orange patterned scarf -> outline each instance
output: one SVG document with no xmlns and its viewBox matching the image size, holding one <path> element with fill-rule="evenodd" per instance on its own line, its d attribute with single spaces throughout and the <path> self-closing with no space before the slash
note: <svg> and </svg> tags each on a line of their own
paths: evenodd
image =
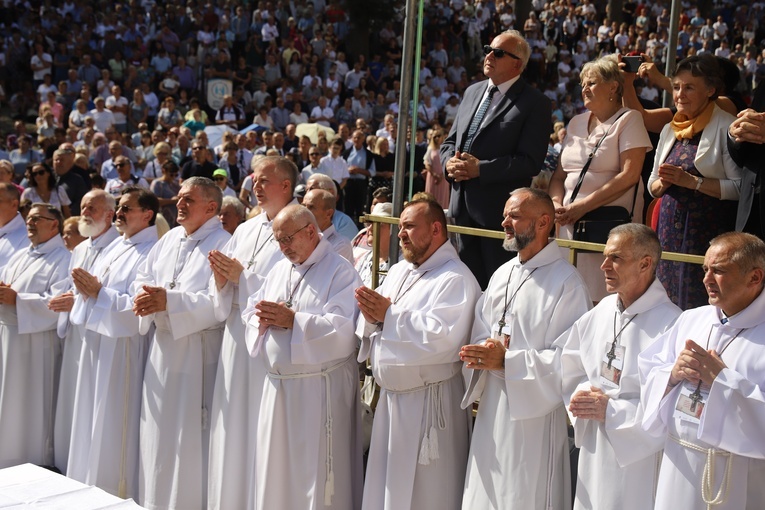
<svg viewBox="0 0 765 510">
<path fill-rule="evenodd" d="M 710 101 L 703 111 L 696 118 L 689 118 L 684 114 L 676 113 L 670 123 L 677 140 L 689 139 L 702 132 L 710 120 L 714 110 L 715 105 L 715 101 Z"/>
</svg>

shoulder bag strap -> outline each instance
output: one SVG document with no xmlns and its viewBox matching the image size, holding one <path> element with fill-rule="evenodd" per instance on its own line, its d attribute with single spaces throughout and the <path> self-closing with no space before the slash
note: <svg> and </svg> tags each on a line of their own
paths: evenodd
<svg viewBox="0 0 765 510">
<path fill-rule="evenodd" d="M 573 203 L 582 185 L 584 177 L 597 151 L 602 143 L 609 133 L 612 126 L 617 122 L 620 117 L 630 110 L 626 108 L 614 121 L 608 128 L 604 134 L 597 143 L 590 154 L 580 173 L 578 180 L 575 186 L 569 202 L 569 204 Z M 633 202 L 633 209 L 634 207 L 634 200 Z"/>
</svg>

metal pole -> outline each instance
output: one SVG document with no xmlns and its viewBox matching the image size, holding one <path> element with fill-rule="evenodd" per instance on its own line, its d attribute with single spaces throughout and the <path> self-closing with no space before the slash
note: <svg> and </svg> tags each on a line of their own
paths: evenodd
<svg viewBox="0 0 765 510">
<path fill-rule="evenodd" d="M 419 94 L 420 64 L 422 56 L 422 41 L 424 1 L 419 1 L 418 6 L 417 29 L 416 40 L 417 42 L 415 52 L 416 51 L 413 79 L 412 111 L 411 128 L 411 133 L 409 137 L 410 150 L 408 166 L 409 170 L 409 187 L 408 198 L 410 201 L 413 194 L 413 186 L 416 138 L 418 120 Z"/>
<path fill-rule="evenodd" d="M 682 6 L 679 0 L 672 0 L 670 18 L 671 16 L 668 38 L 668 43 L 666 63 L 664 75 L 668 77 L 673 76 L 676 65 L 676 53 L 678 37 L 679 21 Z M 664 108 L 672 106 L 671 94 L 664 90 L 663 97 L 663 104 Z"/>
<path fill-rule="evenodd" d="M 404 194 L 404 176 L 406 165 L 406 135 L 409 118 L 409 106 L 411 98 L 412 85 L 411 72 L 414 58 L 415 46 L 420 44 L 415 39 L 415 16 L 416 0 L 406 0 L 406 15 L 404 28 L 403 49 L 401 72 L 401 91 L 399 101 L 399 113 L 397 125 L 397 135 L 395 150 L 395 167 L 393 187 L 393 216 L 399 217 L 403 208 Z M 392 264 L 398 261 L 399 247 L 397 240 L 398 229 L 396 225 L 392 225 L 389 258 Z"/>
</svg>

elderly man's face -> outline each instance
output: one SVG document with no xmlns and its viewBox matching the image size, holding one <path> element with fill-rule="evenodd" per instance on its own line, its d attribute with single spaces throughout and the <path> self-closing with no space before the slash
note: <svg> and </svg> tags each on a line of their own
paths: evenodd
<svg viewBox="0 0 765 510">
<path fill-rule="evenodd" d="M 753 270 L 742 271 L 738 264 L 733 261 L 734 249 L 723 242 L 709 248 L 706 253 L 703 267 L 704 273 L 703 281 L 708 295 L 709 304 L 720 308 L 729 316 L 739 312 L 749 304 L 751 294 L 748 290 Z"/>
<path fill-rule="evenodd" d="M 273 224 L 274 240 L 278 245 L 284 256 L 294 264 L 299 264 L 305 261 L 311 254 L 315 247 L 316 227 L 312 224 L 298 224 L 297 222 L 289 220 L 280 221 L 276 219 Z"/>
<path fill-rule="evenodd" d="M 237 227 L 241 224 L 242 220 L 233 205 L 227 205 L 222 207 L 220 212 L 218 216 L 224 229 L 228 232 L 233 235 Z"/>
<path fill-rule="evenodd" d="M 38 207 L 33 207 L 28 213 L 26 221 L 28 237 L 32 245 L 35 246 L 48 241 L 57 235 L 59 227 L 57 219 L 50 214 L 46 208 Z"/>
<path fill-rule="evenodd" d="M 600 268 L 604 273 L 607 291 L 614 293 L 631 293 L 636 287 L 640 286 L 640 269 L 641 260 L 634 256 L 631 239 L 622 235 L 613 235 L 608 239 L 604 253 L 604 260 Z"/>
</svg>

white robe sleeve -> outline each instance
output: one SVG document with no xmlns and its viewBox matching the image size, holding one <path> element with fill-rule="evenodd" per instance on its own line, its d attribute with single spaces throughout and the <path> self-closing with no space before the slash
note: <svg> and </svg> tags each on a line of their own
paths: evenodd
<svg viewBox="0 0 765 510">
<path fill-rule="evenodd" d="M 157 262 L 157 257 L 160 252 L 161 241 L 154 246 L 149 255 L 139 267 L 134 283 L 132 284 L 130 293 L 133 297 L 133 302 L 137 295 L 141 292 L 144 285 L 155 286 L 156 284 L 150 270 Z M 139 323 L 139 334 L 144 335 L 148 334 L 154 319 L 154 314 L 138 317 Z"/>
<path fill-rule="evenodd" d="M 560 356 L 563 339 L 559 336 L 578 319 L 588 311 L 590 304 L 586 290 L 580 287 L 582 281 L 578 278 L 571 278 L 565 285 L 562 295 L 552 308 L 552 312 L 545 336 L 548 340 L 544 342 L 550 347 L 542 349 L 513 349 L 513 340 L 510 341 L 510 348 L 505 355 L 505 384 L 508 395 L 523 396 L 513 400 L 513 418 L 520 420 L 545 416 L 561 404 Z"/>
<path fill-rule="evenodd" d="M 209 287 L 215 315 L 216 319 L 220 321 L 225 321 L 231 312 L 233 303 L 234 287 L 228 280 L 220 290 L 218 288 L 213 274 L 210 279 Z"/>
<path fill-rule="evenodd" d="M 387 311 L 381 333 L 375 340 L 381 344 L 377 362 L 392 365 L 407 365 L 412 364 L 425 365 L 449 363 L 459 361 L 458 350 L 468 339 L 468 335 L 460 324 L 470 324 L 473 318 L 472 313 L 476 294 L 472 287 L 459 275 L 444 279 L 437 289 L 432 290 L 433 295 L 438 295 L 435 306 L 415 309 L 400 305 L 392 304 Z"/>
<path fill-rule="evenodd" d="M 257 342 L 260 335 L 259 330 L 260 324 L 259 319 L 256 314 L 255 304 L 262 300 L 265 286 L 265 278 L 260 276 L 256 275 L 261 282 L 260 289 L 248 298 L 246 307 L 242 311 L 242 319 L 245 325 L 245 343 L 251 356 L 254 356 L 256 352 Z"/>
<path fill-rule="evenodd" d="M 322 364 L 347 357 L 356 350 L 356 338 L 354 334 L 354 326 L 358 311 L 355 300 L 354 291 L 361 283 L 354 270 L 347 265 L 338 267 L 341 268 L 331 276 L 331 283 L 325 304 L 320 314 L 300 312 L 295 313 L 291 338 L 291 356 L 293 364 Z"/>
<path fill-rule="evenodd" d="M 104 336 L 112 338 L 131 337 L 139 334 L 139 320 L 132 311 L 133 297 L 127 293 L 123 293 L 111 288 L 102 287 L 91 309 L 87 320 L 88 328 Z"/>
<path fill-rule="evenodd" d="M 675 392 L 680 391 L 681 384 L 677 385 L 671 392 L 665 395 L 671 372 L 678 355 L 677 344 L 677 323 L 669 331 L 661 336 L 650 346 L 639 355 L 638 361 L 641 383 L 641 398 L 644 408 L 644 412 L 642 424 L 644 430 L 654 437 L 666 437 L 667 431 L 667 425 L 672 418 L 673 408 L 672 403 L 676 401 Z M 684 345 L 684 339 L 679 341 Z"/>
<path fill-rule="evenodd" d="M 51 311 L 48 307 L 48 303 L 53 296 L 51 292 L 52 284 L 49 284 L 43 293 L 30 293 L 18 292 L 16 299 L 16 309 L 18 321 L 18 334 L 25 334 L 37 333 L 55 329 L 59 318 L 59 313 Z M 63 257 L 56 261 L 52 261 L 53 269 L 48 282 L 58 282 L 66 277 L 69 259 Z"/>
<path fill-rule="evenodd" d="M 698 438 L 706 443 L 738 455 L 752 458 L 765 459 L 765 440 L 762 433 L 765 428 L 765 394 L 761 385 L 756 384 L 730 368 L 725 368 L 720 372 L 712 385 L 706 407 L 701 417 L 698 433 Z"/>
<path fill-rule="evenodd" d="M 216 319 L 212 298 L 207 289 L 195 292 L 187 292 L 167 289 L 167 305 L 166 310 L 173 338 L 177 340 L 220 324 L 221 320 Z"/>
</svg>

